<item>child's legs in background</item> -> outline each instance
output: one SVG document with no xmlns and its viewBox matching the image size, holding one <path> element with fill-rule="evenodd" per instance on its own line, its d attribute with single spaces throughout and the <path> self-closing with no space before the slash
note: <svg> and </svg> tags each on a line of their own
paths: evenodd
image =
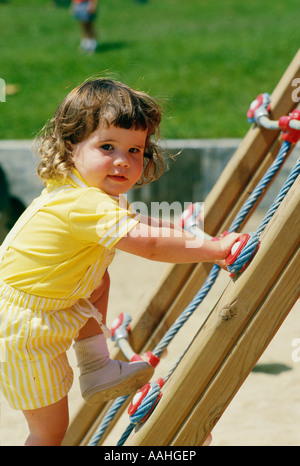
<svg viewBox="0 0 300 466">
<path fill-rule="evenodd" d="M 89 3 L 90 2 L 86 1 L 81 3 L 73 3 L 73 14 L 80 24 L 81 30 L 81 47 L 85 52 L 92 53 L 96 51 L 98 44 L 97 40 L 97 36 L 95 24 L 96 16 L 96 11 L 92 13 L 89 10 Z"/>
<path fill-rule="evenodd" d="M 82 33 L 82 37 L 90 39 L 96 39 L 96 32 L 94 24 L 94 22 L 90 21 L 82 21 L 81 24 Z"/>
<path fill-rule="evenodd" d="M 81 22 L 81 30 L 82 34 L 80 45 L 82 49 L 86 52 L 92 53 L 96 51 L 98 46 L 97 34 L 96 31 L 95 26 L 93 21 L 85 21 Z"/>
</svg>

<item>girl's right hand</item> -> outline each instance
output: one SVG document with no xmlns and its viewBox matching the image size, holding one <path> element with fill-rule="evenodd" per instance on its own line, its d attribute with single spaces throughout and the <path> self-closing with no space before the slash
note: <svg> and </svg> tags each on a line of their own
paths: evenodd
<svg viewBox="0 0 300 466">
<path fill-rule="evenodd" d="M 227 270 L 227 266 L 225 262 L 225 259 L 230 255 L 233 245 L 237 242 L 241 235 L 237 233 L 231 233 L 221 238 L 218 242 L 218 244 L 221 250 L 220 253 L 220 259 L 216 260 L 215 263 L 225 270 Z"/>
</svg>

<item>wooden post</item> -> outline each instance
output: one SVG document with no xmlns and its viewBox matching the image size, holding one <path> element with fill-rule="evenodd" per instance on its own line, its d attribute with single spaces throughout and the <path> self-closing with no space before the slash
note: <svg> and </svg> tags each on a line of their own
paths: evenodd
<svg viewBox="0 0 300 466">
<path fill-rule="evenodd" d="M 126 445 L 144 446 L 169 445 L 201 445 L 211 429 L 242 382 L 249 373 L 258 358 L 299 296 L 300 290 L 299 252 L 300 210 L 300 181 L 299 176 L 264 233 L 260 248 L 251 264 L 237 280 L 231 282 L 201 328 L 184 358 L 168 382 L 162 389 L 163 395 L 159 404 L 144 426 L 127 441 Z"/>
</svg>

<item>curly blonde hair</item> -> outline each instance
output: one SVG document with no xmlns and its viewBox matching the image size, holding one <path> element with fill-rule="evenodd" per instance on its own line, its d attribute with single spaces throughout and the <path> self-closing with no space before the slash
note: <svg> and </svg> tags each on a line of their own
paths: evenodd
<svg viewBox="0 0 300 466">
<path fill-rule="evenodd" d="M 99 124 L 110 125 L 126 129 L 148 130 L 144 156 L 144 167 L 142 176 L 136 184 L 139 186 L 159 178 L 164 170 L 164 162 L 162 150 L 157 143 L 152 141 L 152 136 L 157 141 L 159 134 L 159 126 L 161 119 L 161 108 L 153 98 L 143 92 L 135 90 L 120 82 L 104 78 L 99 78 L 85 82 L 71 91 L 66 97 L 58 108 L 53 118 L 47 122 L 35 139 L 38 152 L 41 158 L 37 171 L 39 176 L 45 184 L 52 179 L 65 179 L 70 169 L 74 166 L 72 154 L 72 145 L 87 139 L 92 132 L 96 130 Z"/>
</svg>

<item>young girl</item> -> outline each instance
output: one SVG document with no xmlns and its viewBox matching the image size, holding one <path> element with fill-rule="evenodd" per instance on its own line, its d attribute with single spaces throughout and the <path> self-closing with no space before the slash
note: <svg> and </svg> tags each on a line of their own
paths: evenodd
<svg viewBox="0 0 300 466">
<path fill-rule="evenodd" d="M 0 348 L 1 388 L 11 407 L 22 410 L 28 423 L 30 433 L 26 445 L 60 445 L 68 425 L 68 409 L 67 394 L 72 384 L 73 373 L 68 363 L 66 353 L 73 341 L 80 371 L 80 385 L 83 397 L 91 405 L 136 391 L 151 378 L 154 369 L 146 362 L 127 363 L 110 359 L 106 342 L 109 334 L 105 325 L 109 288 L 108 266 L 111 262 L 116 248 L 148 259 L 176 263 L 186 263 L 203 261 L 218 262 L 222 267 L 238 235 L 232 234 L 217 242 L 202 240 L 161 221 L 139 217 L 124 200 L 123 194 L 135 185 L 151 181 L 159 176 L 163 164 L 160 149 L 151 138 L 157 134 L 161 118 L 160 108 L 153 99 L 118 82 L 105 79 L 97 79 L 84 83 L 71 92 L 58 108 L 53 119 L 45 126 L 39 139 L 39 151 L 42 159 L 37 171 L 46 186 L 40 197 L 34 200 L 7 236 L 0 249 Z"/>
</svg>

